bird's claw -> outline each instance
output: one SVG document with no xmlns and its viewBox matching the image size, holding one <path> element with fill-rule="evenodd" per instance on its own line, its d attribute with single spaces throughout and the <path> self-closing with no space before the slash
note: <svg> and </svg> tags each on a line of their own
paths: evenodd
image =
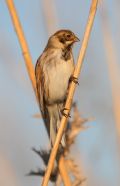
<svg viewBox="0 0 120 186">
<path fill-rule="evenodd" d="M 79 85 L 78 78 L 77 78 L 73 76 L 70 77 L 70 82 L 73 81 L 74 83 Z"/>
<path fill-rule="evenodd" d="M 64 108 L 61 110 L 62 115 L 66 117 L 66 118 L 71 117 L 69 113 L 67 114 L 63 111 L 68 110 L 70 109 Z"/>
</svg>

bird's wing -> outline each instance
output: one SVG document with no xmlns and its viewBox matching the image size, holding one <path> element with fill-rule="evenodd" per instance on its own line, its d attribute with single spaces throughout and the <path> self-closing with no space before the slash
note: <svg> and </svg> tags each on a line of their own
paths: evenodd
<svg viewBox="0 0 120 186">
<path fill-rule="evenodd" d="M 42 113 L 44 117 L 44 76 L 40 63 L 40 57 L 37 61 L 35 68 L 36 83 L 37 93 L 39 103 L 41 112 L 42 112 Z"/>
<path fill-rule="evenodd" d="M 37 61 L 35 68 L 36 83 L 37 93 L 39 104 L 43 119 L 49 136 L 50 134 L 50 130 L 49 121 L 50 121 L 48 112 L 46 106 L 44 96 L 45 96 L 45 92 L 48 92 L 46 91 L 45 90 L 45 76 L 42 69 L 41 60 L 41 56 Z"/>
</svg>

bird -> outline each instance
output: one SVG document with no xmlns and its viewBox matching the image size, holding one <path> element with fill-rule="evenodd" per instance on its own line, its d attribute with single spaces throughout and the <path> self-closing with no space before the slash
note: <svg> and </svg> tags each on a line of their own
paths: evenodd
<svg viewBox="0 0 120 186">
<path fill-rule="evenodd" d="M 65 29 L 67 30 L 60 30 L 56 32 L 49 38 L 46 46 L 43 52 L 38 59 L 35 66 L 36 88 L 39 105 L 48 135 L 50 139 L 51 148 L 54 145 L 58 129 L 59 129 L 61 120 L 62 114 L 65 115 L 64 111 L 64 107 L 68 91 L 70 80 L 70 79 L 76 82 L 76 79 L 72 76 L 74 69 L 75 65 L 74 64 L 74 60 L 72 51 L 73 45 L 74 43 L 79 41 L 79 38 L 70 30 Z M 60 143 L 64 148 L 66 145 L 65 134 L 65 130 Z"/>
</svg>

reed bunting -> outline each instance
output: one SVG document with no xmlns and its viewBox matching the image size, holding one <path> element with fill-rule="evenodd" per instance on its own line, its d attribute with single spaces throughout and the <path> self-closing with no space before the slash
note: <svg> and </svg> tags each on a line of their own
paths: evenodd
<svg viewBox="0 0 120 186">
<path fill-rule="evenodd" d="M 75 42 L 79 41 L 79 40 L 72 31 L 68 30 L 59 30 L 53 35 L 49 38 L 47 45 L 42 54 L 38 59 L 36 65 L 35 70 L 36 82 L 37 92 L 40 108 L 43 118 L 50 140 L 52 146 L 54 145 L 57 132 L 59 128 L 62 113 L 61 112 L 64 107 L 65 102 L 70 78 L 72 76 L 74 68 L 74 63 L 72 51 L 72 47 Z M 61 144 L 64 148 L 65 144 L 65 132 L 61 140 Z"/>
</svg>

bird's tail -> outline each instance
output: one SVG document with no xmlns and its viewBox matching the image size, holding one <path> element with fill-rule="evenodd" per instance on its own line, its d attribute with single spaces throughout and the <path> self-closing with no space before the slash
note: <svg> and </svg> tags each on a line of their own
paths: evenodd
<svg viewBox="0 0 120 186">
<path fill-rule="evenodd" d="M 50 140 L 51 146 L 52 148 L 54 144 L 56 139 L 57 132 L 60 126 L 61 114 L 62 107 L 60 105 L 56 105 L 55 103 L 55 105 L 47 106 L 44 111 L 45 111 L 44 114 L 44 122 L 48 133 Z M 54 164 L 53 173 L 56 172 L 57 168 L 57 161 L 59 161 L 59 155 L 63 152 L 63 148 L 66 146 L 65 133 L 64 133 L 61 140 L 61 144 L 60 144 L 58 152 L 56 158 L 56 162 Z"/>
<path fill-rule="evenodd" d="M 61 116 L 62 105 L 60 104 L 54 104 L 56 105 L 49 106 L 48 109 L 49 116 L 50 122 L 49 126 L 50 128 L 50 139 L 52 147 L 54 145 L 57 133 L 58 130 L 60 126 Z M 62 148 L 63 146 L 64 148 L 66 144 L 65 139 L 65 134 L 63 134 L 61 141 Z"/>
</svg>

